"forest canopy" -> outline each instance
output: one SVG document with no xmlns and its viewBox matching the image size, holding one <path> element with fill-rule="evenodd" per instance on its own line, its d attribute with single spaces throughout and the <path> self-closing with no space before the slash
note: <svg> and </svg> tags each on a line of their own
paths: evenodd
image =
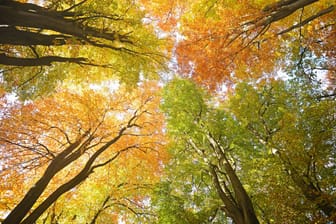
<svg viewBox="0 0 336 224">
<path fill-rule="evenodd" d="M 335 2 L 327 0 L 243 0 L 239 1 L 223 0 L 152 0 L 50 0 L 44 1 L 0 0 L 0 224 L 31 224 L 78 223 L 82 224 L 129 223 L 177 224 L 232 223 L 238 224 L 281 223 L 336 223 L 336 107 Z"/>
</svg>

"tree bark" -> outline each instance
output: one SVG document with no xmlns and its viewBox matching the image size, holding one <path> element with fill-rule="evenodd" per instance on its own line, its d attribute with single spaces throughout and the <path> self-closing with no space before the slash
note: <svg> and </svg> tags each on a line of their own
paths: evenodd
<svg viewBox="0 0 336 224">
<path fill-rule="evenodd" d="M 275 7 L 270 6 L 267 8 L 272 8 L 274 9 L 270 11 L 270 15 L 266 17 L 266 18 L 262 24 L 264 26 L 266 26 L 272 23 L 282 19 L 292 14 L 299 9 L 316 2 L 319 0 L 295 0 L 297 1 L 290 0 L 292 1 L 279 1 L 276 5 L 275 3 Z"/>
<path fill-rule="evenodd" d="M 15 7 L 4 5 L 0 5 L 0 25 L 14 26 L 18 26 L 30 28 L 36 28 L 41 29 L 52 30 L 62 34 L 65 34 L 82 39 L 82 40 L 87 41 L 89 37 L 101 38 L 107 40 L 112 41 L 119 40 L 117 41 L 132 43 L 126 36 L 119 34 L 115 32 L 103 32 L 92 27 L 83 25 L 75 21 L 76 18 L 55 16 L 55 11 L 44 11 L 41 14 L 40 11 L 31 11 L 33 10 L 26 11 L 26 9 L 20 6 L 21 4 L 19 2 L 17 7 Z"/>
<path fill-rule="evenodd" d="M 20 26 L 24 27 L 37 28 L 51 30 L 66 34 L 77 36 L 82 38 L 86 38 L 85 37 L 83 30 L 77 25 L 70 20 L 41 14 L 43 15 L 30 11 L 23 11 L 18 8 L 14 8 L 7 6 L 0 5 L 0 23 L 4 25 L 15 26 Z"/>
<path fill-rule="evenodd" d="M 1 5 L 5 5 L 14 8 L 19 8 L 22 10 L 27 11 L 36 12 L 40 14 L 52 15 L 58 17 L 73 17 L 74 15 L 74 13 L 69 11 L 56 11 L 48 9 L 32 3 L 28 3 L 20 2 L 12 0 L 0 0 Z"/>
<path fill-rule="evenodd" d="M 94 137 L 89 135 L 91 131 L 88 131 L 84 134 L 80 136 L 76 142 L 72 143 L 63 151 L 56 156 L 49 165 L 41 178 L 28 192 L 19 204 L 11 211 L 2 224 L 32 224 L 62 195 L 85 180 L 93 171 L 97 167 L 103 166 L 117 158 L 122 151 L 128 150 L 128 148 L 119 151 L 110 159 L 103 163 L 93 166 L 93 164 L 98 157 L 112 145 L 118 141 L 123 136 L 125 131 L 135 125 L 133 123 L 136 119 L 138 115 L 136 113 L 128 122 L 126 126 L 120 129 L 117 135 L 98 149 L 88 160 L 81 171 L 73 178 L 59 187 L 52 193 L 28 215 L 28 214 L 35 203 L 44 191 L 51 180 L 57 173 L 77 159 L 86 151 L 87 147 L 93 139 Z"/>
<path fill-rule="evenodd" d="M 57 11 L 44 8 L 40 6 L 29 3 L 22 3 L 17 1 L 5 0 L 0 1 L 0 44 L 27 46 L 35 45 L 50 46 L 70 44 L 86 44 L 102 48 L 108 48 L 114 50 L 120 50 L 120 48 L 116 47 L 116 43 L 123 43 L 134 44 L 127 35 L 123 35 L 113 30 L 105 31 L 95 27 L 87 25 L 80 20 L 81 16 L 67 11 Z M 50 66 L 52 62 L 68 62 L 80 64 L 86 60 L 85 58 L 67 58 L 56 56 L 47 56 L 35 59 L 29 58 L 18 58 L 2 55 L 0 55 L 0 64 L 18 66 L 40 66 L 45 65 Z M 38 33 L 35 29 L 51 31 L 57 34 L 48 35 L 44 33 Z M 104 15 L 100 15 L 96 17 L 104 17 Z M 14 28 L 21 27 L 21 29 Z M 127 52 L 134 52 L 130 50 Z"/>
<path fill-rule="evenodd" d="M 67 62 L 80 64 L 85 63 L 86 59 L 84 58 L 69 58 L 57 56 L 47 56 L 36 58 L 20 58 L 7 56 L 3 53 L 1 54 L 0 55 L 0 64 L 6 65 L 19 66 L 48 66 L 52 65 L 53 62 Z"/>
<path fill-rule="evenodd" d="M 216 152 L 218 159 L 219 164 L 217 166 L 210 164 L 210 171 L 214 179 L 214 184 L 217 191 L 225 206 L 223 208 L 227 215 L 233 219 L 235 223 L 240 224 L 260 224 L 255 213 L 252 202 L 249 196 L 245 190 L 234 170 L 228 160 L 225 150 L 218 141 L 213 138 L 211 134 L 208 134 L 207 137 L 210 143 L 211 148 Z M 219 180 L 219 173 L 225 174 L 228 183 L 221 183 Z M 225 186 L 229 183 L 233 190 L 233 192 Z"/>
<path fill-rule="evenodd" d="M 225 163 L 224 161 L 224 166 L 225 170 L 229 177 L 236 196 L 237 202 L 241 210 L 242 221 L 243 220 L 242 224 L 259 224 L 259 222 L 256 216 L 253 206 L 253 204 L 250 198 L 241 183 L 235 172 L 232 167 L 227 160 Z"/>
<path fill-rule="evenodd" d="M 102 164 L 94 166 L 93 165 L 97 158 L 113 144 L 119 140 L 123 135 L 124 131 L 128 128 L 122 128 L 118 135 L 98 149 L 89 159 L 86 163 L 82 170 L 74 177 L 70 180 L 59 187 L 41 203 L 38 207 L 33 210 L 33 212 L 28 215 L 26 219 L 19 223 L 22 224 L 34 224 L 37 219 L 62 195 L 78 185 L 82 182 L 94 171 L 95 167 L 101 166 Z M 118 153 L 109 160 L 110 162 L 117 158 L 120 153 Z"/>
<path fill-rule="evenodd" d="M 48 35 L 39 33 L 20 30 L 17 29 L 13 27 L 0 27 L 0 44 L 19 45 L 23 46 L 40 45 L 47 46 L 58 45 L 62 45 L 66 44 L 66 40 L 70 40 L 71 38 L 67 36 L 61 35 Z"/>
<path fill-rule="evenodd" d="M 64 163 L 66 154 L 65 152 L 70 153 L 78 147 L 83 139 L 81 139 L 76 142 L 70 145 L 63 152 L 56 156 L 49 165 L 44 174 L 26 194 L 19 204 L 15 207 L 5 219 L 2 224 L 19 224 L 21 221 L 27 214 L 41 195 L 53 177 L 62 169 L 70 163 Z"/>
<path fill-rule="evenodd" d="M 210 172 L 213 178 L 215 188 L 218 194 L 224 205 L 224 206 L 222 209 L 225 213 L 235 221 L 235 223 L 243 223 L 243 220 L 241 214 L 241 210 L 237 206 L 234 200 L 231 199 L 225 192 L 222 188 L 219 178 L 217 174 L 216 167 L 212 165 L 210 165 Z"/>
</svg>

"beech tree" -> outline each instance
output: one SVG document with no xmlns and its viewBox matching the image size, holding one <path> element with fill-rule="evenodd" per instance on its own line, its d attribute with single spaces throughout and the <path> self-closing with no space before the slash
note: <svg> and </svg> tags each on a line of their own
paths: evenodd
<svg viewBox="0 0 336 224">
<path fill-rule="evenodd" d="M 30 1 L 0 0 L 0 220 L 7 224 L 42 223 L 162 223 L 166 224 L 213 223 L 243 224 L 248 223 L 336 223 L 335 170 L 335 111 L 335 39 L 335 2 L 328 0 L 240 0 L 151 0 L 66 0 Z"/>
<path fill-rule="evenodd" d="M 292 199 L 286 203 L 291 206 L 303 199 L 307 205 L 313 206 L 302 211 L 312 222 L 323 222 L 334 221 L 336 213 L 335 200 L 335 196 L 333 191 L 334 183 L 331 178 L 332 174 L 335 170 L 334 162 L 335 154 L 333 139 L 335 127 L 335 121 L 334 117 L 335 109 L 335 103 L 334 98 L 324 98 L 321 100 L 320 96 L 323 96 L 323 92 L 320 88 L 296 82 L 283 82 L 279 81 L 268 84 L 260 85 L 256 89 L 251 85 L 242 84 L 237 87 L 237 92 L 231 99 L 231 104 L 230 108 L 241 127 L 246 129 L 253 137 L 257 143 L 257 141 L 267 150 L 270 155 L 275 157 L 281 165 L 283 175 L 286 175 L 289 180 L 284 188 L 292 187 L 293 191 L 300 192 L 300 198 Z M 272 182 L 268 182 L 267 184 L 271 189 Z"/>
<path fill-rule="evenodd" d="M 334 78 L 335 64 L 335 54 L 334 50 L 335 40 L 335 4 L 329 1 L 303 0 L 255 1 L 246 0 L 237 2 L 224 0 L 201 1 L 183 1 L 179 0 L 173 1 L 149 1 L 143 0 L 144 4 L 149 4 L 148 8 L 153 8 L 152 16 L 159 19 L 162 29 L 172 33 L 172 38 L 177 37 L 175 46 L 176 60 L 176 68 L 183 76 L 192 76 L 195 81 L 216 90 L 222 86 L 223 82 L 229 86 L 237 80 L 248 78 L 258 78 L 264 75 L 287 69 L 291 60 L 296 57 L 295 63 L 290 64 L 290 70 L 295 70 L 299 67 L 310 67 L 310 63 L 304 59 L 316 57 L 322 62 L 319 66 L 311 67 L 311 72 L 306 75 L 313 78 L 317 72 L 322 70 L 327 72 L 332 83 Z"/>
<path fill-rule="evenodd" d="M 0 8 L 1 15 L 0 22 L 2 26 L 0 30 L 1 34 L 0 45 L 10 45 L 27 46 L 32 48 L 37 45 L 48 46 L 73 45 L 90 45 L 120 51 L 125 51 L 131 53 L 144 53 L 131 48 L 132 46 L 136 46 L 138 40 L 134 38 L 132 32 L 135 32 L 134 27 L 128 26 L 128 30 L 122 30 L 128 22 L 127 11 L 122 14 L 113 13 L 108 15 L 108 10 L 101 12 L 97 11 L 97 3 L 85 0 L 71 5 L 65 2 L 63 3 L 69 7 L 64 9 L 62 2 L 56 3 L 51 2 L 51 6 L 41 6 L 30 3 L 26 3 L 10 0 L 2 0 Z M 21 66 L 28 66 L 51 65 L 52 62 L 70 62 L 84 64 L 87 58 L 83 57 L 64 57 L 55 55 L 43 56 L 36 53 L 35 58 L 12 57 L 8 48 L 3 47 L 0 60 L 1 64 Z M 135 17 L 133 22 L 137 22 Z M 88 9 L 95 6 L 96 8 Z M 116 10 L 118 6 L 114 6 Z"/>
<path fill-rule="evenodd" d="M 167 116 L 169 137 L 171 138 L 170 151 L 172 158 L 166 168 L 165 182 L 158 188 L 156 202 L 160 223 L 172 223 L 175 219 L 179 223 L 226 223 L 228 217 L 235 223 L 293 223 L 326 222 L 335 220 L 335 196 L 333 190 L 335 186 L 333 179 L 335 151 L 333 142 L 335 126 L 335 107 L 333 98 L 319 99 L 323 92 L 319 87 L 308 86 L 296 81 L 275 81 L 268 83 L 253 84 L 241 83 L 236 86 L 235 91 L 227 100 L 221 103 L 216 96 L 208 96 L 192 82 L 185 80 L 173 80 L 165 89 L 163 108 Z M 175 204 L 175 208 L 171 208 L 170 204 Z"/>
<path fill-rule="evenodd" d="M 206 99 L 200 90 L 192 83 L 185 80 L 175 80 L 166 87 L 164 98 L 163 108 L 168 117 L 168 127 L 176 146 L 174 143 L 172 150 L 174 156 L 172 169 L 182 169 L 168 178 L 168 182 L 172 182 L 174 187 L 174 181 L 179 182 L 179 179 L 175 180 L 174 175 L 179 176 L 181 175 L 184 180 L 184 185 L 189 186 L 190 194 L 197 194 L 198 190 L 207 187 L 217 193 L 217 197 L 223 202 L 215 210 L 221 210 L 236 223 L 259 223 L 250 197 L 246 191 L 235 170 L 237 169 L 234 156 L 232 152 L 234 149 L 233 142 L 229 137 L 224 135 L 222 127 L 226 127 L 228 122 L 232 122 L 225 119 L 222 114 L 211 110 L 206 104 Z M 189 198 L 185 204 L 191 203 L 190 208 L 196 214 L 199 206 L 202 207 L 203 201 L 196 202 Z M 192 174 L 198 170 L 206 176 L 206 180 L 212 179 L 212 183 L 204 183 L 202 177 L 196 177 Z M 212 219 L 216 218 L 217 213 L 214 213 Z M 204 221 L 210 218 L 206 215 Z M 178 174 L 180 172 L 185 173 L 184 175 Z M 197 223 L 202 223 L 200 219 Z"/>
<path fill-rule="evenodd" d="M 79 83 L 86 79 L 92 83 L 113 78 L 118 78 L 122 81 L 134 85 L 139 79 L 139 72 L 152 78 L 157 71 L 164 69 L 165 56 L 161 50 L 165 44 L 156 36 L 153 26 L 143 23 L 144 13 L 136 2 L 127 0 L 109 1 L 95 1 L 91 0 L 75 1 L 44 1 L 37 4 L 10 0 L 2 0 L 0 6 L 0 26 L 0 57 L 1 71 L 3 79 L 1 84 L 8 92 L 13 91 L 24 98 L 32 98 L 49 93 L 61 82 L 66 79 L 74 80 Z"/>
<path fill-rule="evenodd" d="M 111 163 L 119 163 L 115 166 L 117 170 L 109 169 L 113 174 L 115 180 L 121 179 L 128 180 L 128 184 L 150 184 L 155 180 L 155 176 L 160 170 L 160 160 L 164 158 L 164 153 L 160 150 L 163 143 L 162 135 L 153 128 L 160 126 L 160 116 L 155 109 L 155 92 L 140 91 L 127 94 L 120 89 L 120 94 L 115 93 L 111 96 L 96 93 L 92 91 L 85 91 L 81 94 L 66 91 L 57 93 L 52 97 L 43 99 L 24 105 L 18 105 L 10 110 L 1 118 L 1 142 L 2 166 L 4 170 L 1 174 L 2 183 L 1 187 L 4 195 L 0 202 L 12 210 L 2 223 L 33 223 L 60 197 L 79 185 L 95 172 L 105 166 L 112 168 Z M 35 182 L 23 195 L 19 202 L 15 201 L 19 198 L 12 198 L 13 189 L 17 185 L 24 189 L 26 183 Z M 122 178 L 118 172 L 118 166 L 122 169 L 128 169 L 129 178 Z M 23 182 L 19 182 L 15 175 L 21 176 L 28 173 L 32 176 L 27 176 Z M 122 181 L 117 184 L 123 186 Z M 36 176 L 31 173 L 35 170 Z M 142 200 L 140 195 L 137 200 Z M 141 168 L 134 169 L 140 165 Z M 153 179 L 148 174 L 152 175 Z"/>
</svg>

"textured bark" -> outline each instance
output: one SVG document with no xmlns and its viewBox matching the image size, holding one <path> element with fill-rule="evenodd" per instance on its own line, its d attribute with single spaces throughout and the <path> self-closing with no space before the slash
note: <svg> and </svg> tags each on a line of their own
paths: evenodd
<svg viewBox="0 0 336 224">
<path fill-rule="evenodd" d="M 20 30 L 17 29 L 13 27 L 0 27 L 0 44 L 19 45 L 25 46 L 38 45 L 48 46 L 57 45 L 62 45 L 66 44 L 66 40 L 70 41 L 70 37 L 69 37 L 62 35 L 48 35 L 39 33 Z"/>
<path fill-rule="evenodd" d="M 262 15 L 254 20 L 246 22 L 244 26 L 243 30 L 238 36 L 245 34 L 247 29 L 249 31 L 257 30 L 257 34 L 252 38 L 254 39 L 264 33 L 272 23 L 276 22 L 285 18 L 296 12 L 298 10 L 308 6 L 318 1 L 319 0 L 283 0 L 267 5 L 262 11 Z M 316 14 L 311 16 L 307 19 L 298 24 L 296 24 L 278 33 L 280 35 L 302 26 L 303 26 L 309 22 L 334 10 L 334 5 L 327 8 L 322 10 Z M 236 36 L 234 39 L 238 38 Z"/>
<path fill-rule="evenodd" d="M 270 9 L 274 9 L 272 10 L 267 10 L 270 11 L 269 19 L 268 17 L 263 25 L 267 25 L 271 23 L 282 19 L 290 15 L 299 9 L 300 9 L 313 3 L 319 1 L 317 0 L 298 0 L 294 1 L 292 0 L 290 1 L 280 1 L 273 6 L 271 5 L 267 7 Z"/>
<path fill-rule="evenodd" d="M 68 147 L 64 151 L 54 158 L 55 159 L 51 162 L 43 175 L 27 193 L 21 201 L 10 213 L 3 222 L 2 224 L 17 224 L 21 223 L 21 221 L 28 213 L 37 200 L 41 195 L 51 180 L 57 173 L 71 162 L 70 160 L 65 160 L 65 157 L 74 151 L 81 143 L 82 139 L 81 139 L 76 142 L 72 144 Z"/>
<path fill-rule="evenodd" d="M 223 202 L 224 206 L 222 209 L 227 215 L 233 219 L 234 223 L 239 224 L 260 224 L 255 214 L 254 210 L 253 205 L 250 199 L 242 185 L 239 179 L 236 175 L 230 164 L 226 164 L 224 169 L 229 178 L 231 183 L 231 187 L 233 188 L 234 192 L 234 196 L 227 193 L 223 189 L 222 183 L 220 183 L 218 175 L 215 166 L 211 166 L 210 169 L 211 174 L 214 180 L 214 184 L 219 196 Z"/>
<path fill-rule="evenodd" d="M 216 171 L 216 167 L 210 165 L 210 171 L 213 178 L 215 188 L 220 198 L 223 202 L 224 206 L 222 209 L 223 211 L 237 223 L 242 223 L 242 216 L 240 215 L 241 211 L 240 210 L 236 205 L 234 200 L 226 194 L 224 190 L 223 190 Z"/>
<path fill-rule="evenodd" d="M 48 184 L 57 173 L 79 158 L 87 149 L 94 137 L 89 135 L 89 131 L 78 138 L 78 140 L 70 145 L 63 151 L 56 156 L 51 162 L 43 175 L 28 192 L 22 200 L 10 213 L 3 222 L 3 224 L 33 224 L 59 197 L 79 184 L 83 181 L 92 173 L 94 169 L 105 165 L 115 160 L 122 152 L 133 147 L 128 147 L 117 152 L 113 157 L 102 163 L 94 165 L 94 163 L 98 157 L 112 145 L 116 143 L 124 134 L 124 132 L 135 125 L 134 123 L 138 115 L 136 113 L 128 122 L 126 126 L 120 129 L 118 134 L 95 151 L 78 174 L 70 180 L 60 186 L 37 206 L 35 209 L 31 210 L 37 200 L 46 188 Z"/>
<path fill-rule="evenodd" d="M 5 5 L 14 8 L 20 8 L 21 10 L 35 12 L 42 14 L 47 14 L 52 15 L 58 17 L 70 17 L 74 16 L 74 13 L 69 11 L 56 11 L 52 10 L 30 3 L 26 3 L 10 0 L 0 0 L 1 5 Z"/>
<path fill-rule="evenodd" d="M 36 58 L 20 58 L 7 56 L 4 54 L 0 54 L 0 64 L 6 65 L 21 66 L 48 66 L 52 65 L 53 62 L 69 62 L 73 63 L 84 64 L 86 60 L 85 58 L 70 58 L 55 56 L 47 56 Z"/>
<path fill-rule="evenodd" d="M 21 6 L 19 3 L 18 6 L 14 7 L 10 5 L 0 5 L 0 25 L 17 26 L 31 28 L 36 28 L 41 29 L 52 30 L 62 34 L 65 34 L 79 38 L 83 40 L 88 40 L 89 37 L 101 38 L 106 40 L 113 41 L 117 39 L 122 42 L 132 43 L 124 36 L 115 32 L 101 32 L 101 30 L 88 26 L 86 26 L 76 21 L 76 18 L 72 17 L 61 17 L 62 13 L 54 11 L 48 11 L 44 10 L 43 12 L 39 11 L 26 10 L 26 8 Z"/>
<path fill-rule="evenodd" d="M 74 23 L 70 19 L 66 19 L 58 17 L 42 14 L 32 11 L 25 11 L 20 8 L 13 8 L 9 6 L 0 5 L 0 24 L 11 26 L 17 26 L 43 29 L 52 30 L 57 32 L 75 36 L 82 38 L 86 38 L 85 34 L 79 25 Z"/>
<path fill-rule="evenodd" d="M 50 195 L 36 208 L 19 224 L 34 224 L 37 219 L 62 195 L 78 185 L 86 179 L 87 179 L 96 167 L 104 165 L 102 164 L 94 166 L 92 165 L 100 155 L 121 138 L 124 132 L 128 128 L 123 128 L 115 138 L 108 142 L 97 150 L 88 160 L 83 168 L 77 175 L 67 182 L 63 184 L 59 187 Z M 118 153 L 108 160 L 110 162 L 117 158 L 120 153 Z M 79 157 L 75 156 L 75 158 L 70 160 L 70 163 Z M 80 150 L 80 151 L 82 155 L 83 150 Z M 87 143 L 83 143 L 84 146 Z M 65 160 L 66 162 L 66 157 Z"/>
<path fill-rule="evenodd" d="M 215 151 L 218 157 L 218 165 L 209 164 L 210 169 L 210 173 L 212 176 L 214 181 L 214 185 L 224 205 L 222 209 L 227 215 L 233 219 L 235 223 L 240 224 L 259 224 L 257 217 L 254 210 L 252 201 L 247 193 L 244 188 L 236 173 L 229 162 L 224 148 L 221 145 L 221 144 L 212 137 L 209 133 L 207 137 L 210 143 L 211 148 Z M 222 176 L 225 175 L 226 182 L 220 181 L 220 176 Z M 226 185 L 230 185 L 233 190 L 229 189 Z"/>
<path fill-rule="evenodd" d="M 242 222 L 237 222 L 237 224 L 259 224 L 259 222 L 256 216 L 251 199 L 250 198 L 245 190 L 236 174 L 231 165 L 227 162 L 224 163 L 225 170 L 230 179 L 232 187 L 233 187 L 235 194 L 237 203 L 240 209 L 240 217 L 238 218 L 242 220 Z"/>
<path fill-rule="evenodd" d="M 121 50 L 115 46 L 115 42 L 133 44 L 127 35 L 123 35 L 118 32 L 113 30 L 105 31 L 95 27 L 86 25 L 83 22 L 82 16 L 68 11 L 57 11 L 45 8 L 29 3 L 24 3 L 8 0 L 0 0 L 0 44 L 6 45 L 31 46 L 38 45 L 47 46 L 79 44 L 86 44 L 102 48 L 109 48 L 113 50 Z M 0 64 L 19 66 L 39 66 L 43 65 L 50 66 L 52 62 L 64 62 L 79 63 L 86 60 L 83 58 L 68 58 L 53 56 L 40 57 L 35 59 L 29 58 L 22 59 L 1 55 Z M 48 35 L 46 32 L 40 32 L 41 30 L 52 31 L 53 34 Z M 100 15 L 96 17 L 112 18 L 108 16 Z M 128 52 L 132 52 L 130 49 Z"/>
<path fill-rule="evenodd" d="M 303 26 L 307 24 L 311 21 L 315 19 L 331 12 L 335 9 L 335 6 L 333 5 L 329 7 L 320 11 L 316 14 L 304 20 L 299 23 L 292 26 L 278 33 L 278 35 L 281 35 L 288 32 L 292 30 Z"/>
</svg>

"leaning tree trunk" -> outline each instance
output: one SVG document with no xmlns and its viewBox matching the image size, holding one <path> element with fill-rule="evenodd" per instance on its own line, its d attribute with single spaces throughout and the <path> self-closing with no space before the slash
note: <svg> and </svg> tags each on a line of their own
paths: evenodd
<svg viewBox="0 0 336 224">
<path fill-rule="evenodd" d="M 218 163 L 216 165 L 209 163 L 210 173 L 213 178 L 215 188 L 224 205 L 222 209 L 227 215 L 233 219 L 236 224 L 260 224 L 254 210 L 252 201 L 243 186 L 232 166 L 227 158 L 226 151 L 218 141 L 217 141 L 209 134 L 207 137 L 210 143 L 211 148 L 215 151 L 218 157 Z M 222 180 L 224 174 L 226 180 L 226 184 Z M 233 190 L 229 189 L 228 186 L 229 185 Z"/>
</svg>

